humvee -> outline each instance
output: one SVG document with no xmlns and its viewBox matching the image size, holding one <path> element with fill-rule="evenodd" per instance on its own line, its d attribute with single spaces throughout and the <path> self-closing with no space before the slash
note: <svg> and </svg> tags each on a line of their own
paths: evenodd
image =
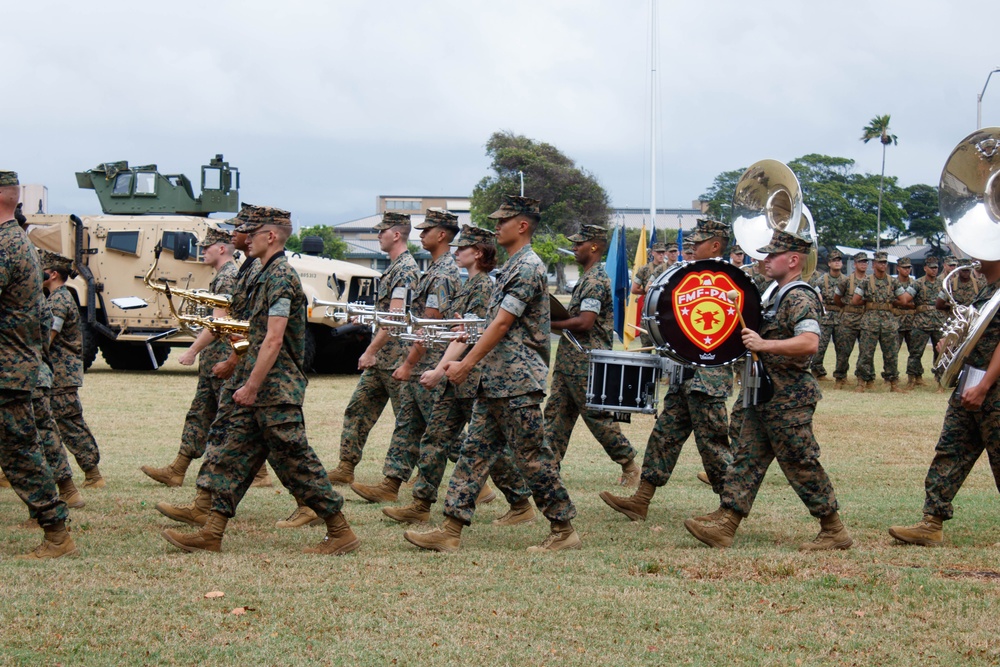
<svg viewBox="0 0 1000 667">
<path fill-rule="evenodd" d="M 146 288 L 142 279 L 155 262 L 155 246 L 163 248 L 153 280 L 186 290 L 207 289 L 214 272 L 202 262 L 198 243 L 210 225 L 226 226 L 226 221 L 207 217 L 212 213 L 239 210 L 239 171 L 218 155 L 201 168 L 201 195 L 195 198 L 191 181 L 182 174 L 161 174 L 155 165 L 131 166 L 125 161 L 106 163 L 76 175 L 78 187 L 96 190 L 104 215 L 28 215 L 28 234 L 35 245 L 74 258 L 79 275 L 66 282 L 80 308 L 84 339 L 83 360 L 88 369 L 100 350 L 108 364 L 115 370 L 155 370 L 165 361 L 172 346 L 189 346 L 192 336 L 177 330 L 165 296 Z M 307 300 L 374 302 L 379 272 L 342 261 L 290 252 L 289 261 L 300 276 Z M 305 362 L 317 372 L 357 372 L 356 361 L 370 341 L 370 328 L 326 317 L 326 308 L 309 306 Z"/>
</svg>

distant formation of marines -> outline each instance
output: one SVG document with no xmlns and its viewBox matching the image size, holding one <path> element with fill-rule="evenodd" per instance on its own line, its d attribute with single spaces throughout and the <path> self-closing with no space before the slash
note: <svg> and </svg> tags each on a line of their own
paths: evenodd
<svg viewBox="0 0 1000 667">
<path fill-rule="evenodd" d="M 248 321 L 249 352 L 241 357 L 206 330 L 201 332 L 180 362 L 199 365 L 198 382 L 174 461 L 163 468 L 142 465 L 142 473 L 165 486 L 180 486 L 193 459 L 203 459 L 190 505 L 157 504 L 157 511 L 198 531 L 163 530 L 164 540 L 185 551 L 220 551 L 225 529 L 247 491 L 270 467 L 297 503 L 279 528 L 325 525 L 324 539 L 304 552 L 343 556 L 362 545 L 343 513 L 344 498 L 333 485 L 346 485 L 369 503 L 397 503 L 400 486 L 413 479 L 412 503 L 382 510 L 400 524 L 427 524 L 449 460 L 457 461 L 445 493 L 443 525 L 435 529 L 406 529 L 403 538 L 422 550 L 457 551 L 478 506 L 497 497 L 486 483 L 491 476 L 511 508 L 493 523 L 501 527 L 533 521 L 536 509 L 549 521 L 549 533 L 531 553 L 581 548 L 574 504 L 562 480 L 561 464 L 579 416 L 620 470 L 619 485 L 636 488 L 631 497 L 600 493 L 603 502 L 633 521 L 644 521 L 656 489 L 667 484 L 685 440 L 693 432 L 705 471 L 701 476 L 719 497 L 718 509 L 683 522 L 692 536 L 711 547 L 729 547 L 774 459 L 818 525 L 820 533 L 801 550 L 847 549 L 853 544 L 812 431 L 812 418 L 827 374 L 823 355 L 834 343 L 836 388 L 846 388 L 849 355 L 859 345 L 856 392 L 874 390 L 874 348 L 881 347 L 884 385 L 899 393 L 898 352 L 907 343 L 907 389 L 924 385 L 922 358 L 928 340 L 936 346 L 951 302 L 982 306 L 1000 286 L 1000 262 L 982 262 L 978 274 L 967 261 L 943 285 L 936 258 L 926 258 L 923 277 L 913 280 L 908 258 L 897 261 L 897 276 L 889 275 L 887 252 L 874 253 L 872 275 L 864 251 L 853 256 L 854 270 L 845 276 L 839 250 L 826 256 L 829 271 L 801 281 L 811 242 L 777 230 L 756 264 L 748 266 L 726 223 L 701 219 L 682 245 L 654 243 L 651 262 L 636 271 L 631 292 L 644 295 L 679 254 L 687 261 L 725 257 L 746 270 L 764 297 L 761 330 L 741 329 L 744 346 L 761 358 L 773 381 L 773 397 L 759 405 L 739 399 L 726 410 L 734 379 L 730 366 L 685 368 L 668 388 L 639 469 L 635 450 L 608 413 L 587 409 L 588 350 L 611 350 L 613 341 L 611 286 L 601 261 L 608 247 L 607 229 L 586 224 L 570 240 L 581 272 L 564 319 L 552 320 L 545 266 L 530 245 L 542 215 L 537 200 L 507 195 L 491 217 L 496 231 L 460 225 L 453 212 L 431 208 L 418 228 L 433 262 L 422 276 L 408 248 L 410 216 L 386 212 L 375 229 L 391 264 L 380 280 L 375 306 L 380 312 L 409 310 L 412 317 L 460 323 L 439 347 L 418 336 L 409 342 L 382 325 L 359 360 L 360 379 L 344 415 L 339 463 L 328 472 L 308 442 L 301 410 L 307 383 L 304 364 L 306 302 L 299 279 L 283 253 L 293 225 L 288 210 L 243 204 L 230 233 L 213 225 L 200 243 L 204 261 L 217 270 L 210 291 L 231 296 L 230 307 L 214 314 Z M 33 248 L 17 219 L 18 179 L 13 171 L 0 176 L 0 353 L 5 371 L 0 375 L 0 467 L 45 539 L 27 558 L 54 558 L 79 553 L 66 524 L 69 511 L 85 505 L 72 477 L 66 449 L 84 471 L 84 490 L 104 488 L 97 443 L 87 427 L 78 394 L 83 374 L 79 309 L 64 284 L 73 272 L 73 260 Z M 953 393 L 926 484 L 925 516 L 915 525 L 889 528 L 894 539 L 923 546 L 942 542 L 942 522 L 952 517 L 952 500 L 983 449 L 1000 456 L 994 412 L 1000 407 L 1000 322 L 990 322 L 967 362 L 985 372 L 982 381 Z M 388 402 L 396 417 L 380 481 L 369 486 L 354 479 L 369 434 Z M 551 333 L 562 333 L 554 361 L 549 387 L 549 354 Z M 498 245 L 510 256 L 492 282 Z M 233 260 L 236 249 L 248 256 L 238 268 Z M 957 258 L 947 257 L 945 269 L 960 267 Z"/>
</svg>

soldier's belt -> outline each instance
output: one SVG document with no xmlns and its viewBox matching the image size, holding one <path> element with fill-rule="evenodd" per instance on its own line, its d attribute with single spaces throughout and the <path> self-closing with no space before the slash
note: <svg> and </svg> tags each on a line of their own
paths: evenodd
<svg viewBox="0 0 1000 667">
<path fill-rule="evenodd" d="M 883 311 L 892 311 L 893 309 L 892 305 L 887 303 L 866 303 L 864 307 L 866 311 L 876 310 Z"/>
<path fill-rule="evenodd" d="M 864 312 L 864 308 L 861 306 L 855 306 L 844 306 L 842 312 L 847 313 L 851 313 L 856 314 Z"/>
<path fill-rule="evenodd" d="M 842 308 L 842 307 L 830 304 L 831 305 L 825 305 L 826 310 L 832 312 L 841 312 Z"/>
<path fill-rule="evenodd" d="M 915 312 L 918 313 L 922 313 L 930 311 L 935 309 L 935 307 L 930 305 L 921 305 L 916 307 Z"/>
</svg>

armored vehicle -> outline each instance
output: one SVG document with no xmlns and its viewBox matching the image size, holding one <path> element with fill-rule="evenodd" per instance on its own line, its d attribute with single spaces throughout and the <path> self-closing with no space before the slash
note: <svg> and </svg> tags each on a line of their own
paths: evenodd
<svg viewBox="0 0 1000 667">
<path fill-rule="evenodd" d="M 208 289 L 214 270 L 202 262 L 197 240 L 203 238 L 209 225 L 227 226 L 224 220 L 207 217 L 214 212 L 236 212 L 239 208 L 239 171 L 218 155 L 201 169 L 201 195 L 195 198 L 191 181 L 182 174 L 160 174 L 156 165 L 130 166 L 125 161 L 106 163 L 76 175 L 79 187 L 96 190 L 104 214 L 91 216 L 30 214 L 28 232 L 35 245 L 75 259 L 79 274 L 66 283 L 79 303 L 84 332 L 84 363 L 89 369 L 99 349 L 110 366 L 118 370 L 152 370 L 165 361 L 172 346 L 189 346 L 192 336 L 176 330 L 165 295 L 145 288 L 143 279 L 154 263 L 157 244 L 163 249 L 152 279 L 182 290 Z M 342 261 L 290 253 L 289 260 L 300 276 L 307 300 L 374 302 L 379 272 Z M 309 306 L 306 361 L 316 372 L 356 372 L 357 359 L 371 340 L 369 328 L 328 318 L 325 308 Z"/>
</svg>

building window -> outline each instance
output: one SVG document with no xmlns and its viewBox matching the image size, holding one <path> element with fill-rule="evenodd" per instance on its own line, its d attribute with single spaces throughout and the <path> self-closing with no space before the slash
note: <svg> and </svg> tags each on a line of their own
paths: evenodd
<svg viewBox="0 0 1000 667">
<path fill-rule="evenodd" d="M 417 211 L 421 210 L 421 200 L 386 200 L 385 209 L 391 211 Z"/>
</svg>

